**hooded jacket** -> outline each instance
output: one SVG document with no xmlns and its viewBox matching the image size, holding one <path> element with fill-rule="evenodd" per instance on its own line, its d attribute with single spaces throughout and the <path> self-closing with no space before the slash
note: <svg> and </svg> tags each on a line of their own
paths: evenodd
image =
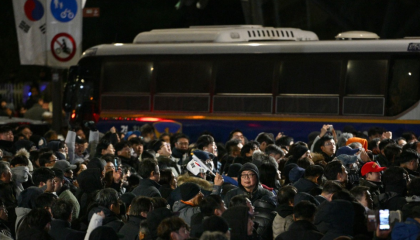
<svg viewBox="0 0 420 240">
<path fill-rule="evenodd" d="M 258 168 L 252 163 L 245 163 L 241 168 L 239 171 L 238 176 L 238 188 L 231 190 L 227 192 L 224 198 L 225 206 L 226 204 L 227 208 L 230 203 L 231 198 L 232 198 L 237 195 L 246 194 L 253 204 L 256 200 L 260 199 L 265 196 L 271 197 L 275 195 L 271 192 L 265 189 L 260 185 Z M 241 183 L 241 177 L 240 177 L 243 171 L 251 171 L 255 173 L 257 178 L 257 182 L 255 187 L 252 192 L 247 192 Z"/>
</svg>

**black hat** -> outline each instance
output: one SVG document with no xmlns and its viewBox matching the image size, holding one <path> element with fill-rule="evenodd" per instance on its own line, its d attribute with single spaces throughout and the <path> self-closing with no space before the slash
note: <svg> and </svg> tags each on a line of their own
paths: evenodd
<svg viewBox="0 0 420 240">
<path fill-rule="evenodd" d="M 240 169 L 241 169 L 242 165 L 243 164 L 238 163 L 234 163 L 229 166 L 228 174 L 226 174 L 230 177 L 238 177 Z"/>
<path fill-rule="evenodd" d="M 243 171 L 251 171 L 255 173 L 257 177 L 257 181 L 259 184 L 259 171 L 256 165 L 248 162 L 244 164 L 239 171 L 238 176 L 238 184 L 241 188 L 242 184 L 241 183 L 241 178 L 240 176 Z"/>
<path fill-rule="evenodd" d="M 209 231 L 213 232 L 214 231 L 218 231 L 224 233 L 225 233 L 230 229 L 226 220 L 219 216 L 214 215 L 204 219 L 202 225 L 203 223 L 203 231 Z"/>
<path fill-rule="evenodd" d="M 99 226 L 92 231 L 89 237 L 89 240 L 114 240 L 120 238 L 124 238 L 124 235 L 119 234 L 112 228 L 108 226 Z"/>
<path fill-rule="evenodd" d="M 180 188 L 181 197 L 183 201 L 187 201 L 190 200 L 196 196 L 200 191 L 200 187 L 195 183 L 188 182 L 179 186 Z"/>
<path fill-rule="evenodd" d="M 169 209 L 165 208 L 158 208 L 147 214 L 147 222 L 149 230 L 151 234 L 152 239 L 156 239 L 158 237 L 157 234 L 157 229 L 160 222 L 166 218 L 172 217 L 174 215 L 173 214 Z"/>
</svg>

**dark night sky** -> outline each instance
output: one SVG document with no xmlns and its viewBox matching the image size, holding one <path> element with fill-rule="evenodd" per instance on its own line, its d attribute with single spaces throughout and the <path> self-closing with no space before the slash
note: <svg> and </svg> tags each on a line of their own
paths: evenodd
<svg viewBox="0 0 420 240">
<path fill-rule="evenodd" d="M 102 15 L 98 18 L 85 18 L 83 25 L 83 49 L 102 43 L 123 42 L 131 42 L 136 34 L 140 32 L 158 28 L 166 28 L 187 27 L 191 25 L 209 25 L 244 24 L 245 22 L 240 0 L 210 0 L 209 5 L 203 10 L 197 10 L 195 6 L 185 7 L 180 10 L 173 8 L 178 0 L 87 0 L 87 7 L 99 7 Z M 281 27 L 294 27 L 313 31 L 322 39 L 332 39 L 340 32 L 348 30 L 363 30 L 375 32 L 382 38 L 400 38 L 406 36 L 420 36 L 420 2 L 412 0 L 294 0 L 282 1 L 278 0 L 280 4 L 279 15 Z M 39 81 L 39 71 L 49 72 L 49 68 L 37 67 L 23 67 L 19 64 L 17 40 L 13 15 L 12 0 L 3 0 L 0 10 L 0 44 L 0 83 L 15 81 Z M 272 0 L 266 0 L 264 4 L 264 25 L 269 26 L 274 26 L 274 16 Z"/>
</svg>

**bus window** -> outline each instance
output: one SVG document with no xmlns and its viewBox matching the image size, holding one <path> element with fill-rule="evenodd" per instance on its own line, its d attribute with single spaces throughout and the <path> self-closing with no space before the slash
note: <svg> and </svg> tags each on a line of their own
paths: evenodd
<svg viewBox="0 0 420 240">
<path fill-rule="evenodd" d="M 272 93 L 274 63 L 262 60 L 255 57 L 252 61 L 244 61 L 240 59 L 232 59 L 229 61 L 223 61 L 218 64 L 217 68 L 215 92 L 218 93 Z"/>
<path fill-rule="evenodd" d="M 410 107 L 417 102 L 420 97 L 419 91 L 420 85 L 419 79 L 420 75 L 420 61 L 417 59 L 403 59 L 394 61 L 392 77 L 389 88 L 389 104 L 388 115 L 396 115 L 406 110 Z"/>
<path fill-rule="evenodd" d="M 385 91 L 387 79 L 387 68 L 388 60 L 349 60 L 347 65 L 346 82 L 346 95 L 385 95 L 386 91 Z"/>
<path fill-rule="evenodd" d="M 336 60 L 328 61 L 317 58 L 311 61 L 307 60 L 299 61 L 283 61 L 280 68 L 279 94 L 339 94 L 339 90 L 341 67 L 341 60 Z"/>
<path fill-rule="evenodd" d="M 211 74 L 211 70 L 212 66 L 210 62 L 205 62 L 189 61 L 182 60 L 178 61 L 163 61 L 159 63 L 157 67 L 156 84 L 156 93 L 209 93 L 209 85 Z"/>
<path fill-rule="evenodd" d="M 103 67 L 103 71 L 102 92 L 143 92 L 150 93 L 150 81 L 153 70 L 153 63 L 149 62 L 122 61 L 111 61 L 104 63 Z"/>
</svg>

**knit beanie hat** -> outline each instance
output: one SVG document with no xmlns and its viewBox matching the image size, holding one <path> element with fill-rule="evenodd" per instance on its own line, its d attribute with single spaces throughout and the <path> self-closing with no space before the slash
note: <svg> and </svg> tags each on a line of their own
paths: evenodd
<svg viewBox="0 0 420 240">
<path fill-rule="evenodd" d="M 218 231 L 224 233 L 225 233 L 230 229 L 226 220 L 219 216 L 214 215 L 204 219 L 202 225 L 203 223 L 203 231 L 211 231 L 209 232 Z"/>
<path fill-rule="evenodd" d="M 229 166 L 228 174 L 226 174 L 230 177 L 238 177 L 240 169 L 241 169 L 242 165 L 243 164 L 238 163 L 234 163 Z"/>
<path fill-rule="evenodd" d="M 257 183 L 259 183 L 259 171 L 256 165 L 248 162 L 243 165 L 239 171 L 238 176 L 238 182 L 239 186 L 243 186 L 241 184 L 241 178 L 240 176 L 243 171 L 251 171 L 255 173 L 257 177 Z"/>
<path fill-rule="evenodd" d="M 181 199 L 184 201 L 186 201 L 190 200 L 196 196 L 200 191 L 200 187 L 195 183 L 188 182 L 179 186 L 181 195 Z"/>
</svg>

